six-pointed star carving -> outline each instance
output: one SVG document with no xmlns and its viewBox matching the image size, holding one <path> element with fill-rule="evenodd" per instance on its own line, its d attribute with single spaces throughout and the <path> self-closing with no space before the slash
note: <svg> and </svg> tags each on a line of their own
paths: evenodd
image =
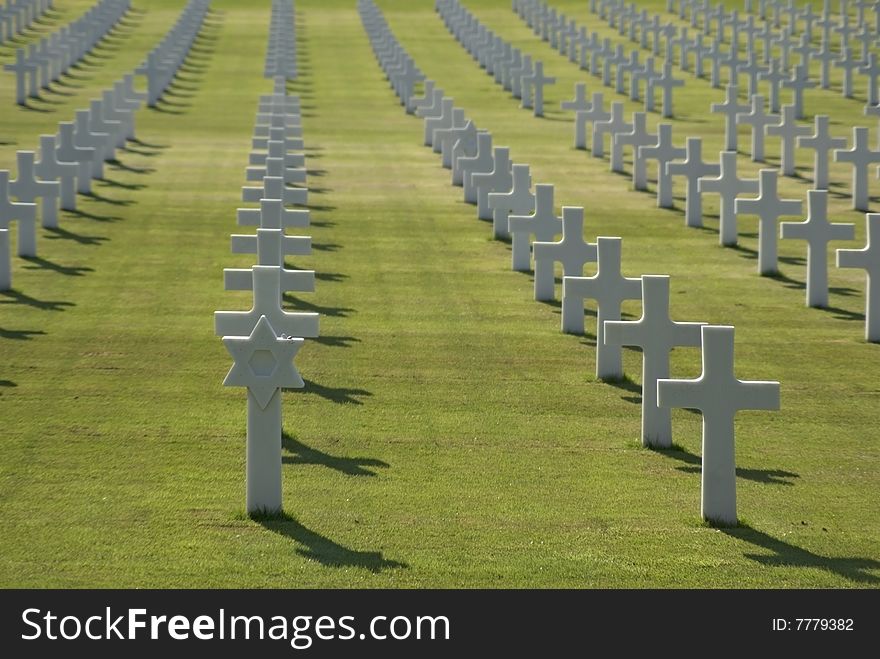
<svg viewBox="0 0 880 659">
<path fill-rule="evenodd" d="M 299 388 L 304 386 L 304 382 L 293 364 L 293 359 L 304 341 L 300 338 L 278 338 L 266 317 L 262 315 L 249 336 L 226 336 L 221 339 L 235 362 L 222 383 L 226 386 L 247 386 L 254 396 L 261 408 L 265 409 L 277 389 L 282 388 Z M 271 364 L 270 354 L 275 363 L 274 367 L 267 365 L 267 361 Z"/>
</svg>

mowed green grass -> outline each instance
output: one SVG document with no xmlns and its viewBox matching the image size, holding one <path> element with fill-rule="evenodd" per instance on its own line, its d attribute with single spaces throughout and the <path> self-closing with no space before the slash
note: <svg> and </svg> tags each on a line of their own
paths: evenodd
<svg viewBox="0 0 880 659">
<path fill-rule="evenodd" d="M 40 231 L 39 261 L 14 260 L 14 291 L 0 294 L 0 428 L 0 584 L 7 587 L 876 587 L 880 580 L 880 521 L 877 517 L 880 349 L 863 341 L 864 276 L 831 269 L 831 310 L 804 308 L 804 245 L 781 243 L 783 279 L 755 275 L 753 222 L 741 222 L 743 251 L 717 247 L 717 203 L 706 197 L 707 231 L 685 229 L 681 211 L 658 211 L 650 194 L 631 192 L 628 178 L 608 172 L 608 163 L 571 148 L 572 118 L 556 109 L 579 79 L 598 91 L 598 83 L 537 40 L 502 1 L 470 0 L 466 5 L 497 32 L 542 60 L 559 82 L 547 91 L 547 119 L 534 119 L 491 82 L 447 32 L 428 1 L 380 1 L 392 28 L 419 65 L 518 161 L 532 165 L 533 181 L 555 183 L 558 204 L 586 207 L 586 235 L 621 235 L 626 275 L 671 274 L 673 318 L 736 325 L 737 375 L 782 382 L 781 412 L 742 412 L 737 421 L 738 495 L 743 528 L 723 531 L 702 526 L 699 517 L 700 416 L 676 409 L 673 429 L 680 451 L 654 452 L 639 446 L 639 352 L 627 351 L 624 364 L 634 383 L 615 386 L 594 381 L 594 318 L 588 303 L 587 337 L 559 333 L 559 306 L 533 302 L 531 276 L 509 271 L 509 245 L 496 242 L 422 140 L 422 121 L 405 115 L 374 60 L 352 0 L 297 0 L 301 76 L 290 88 L 302 96 L 315 251 L 295 264 L 318 271 L 317 293 L 289 298 L 289 307 L 320 311 L 322 338 L 307 342 L 296 359 L 308 386 L 284 394 L 284 519 L 255 521 L 243 515 L 246 392 L 220 386 L 231 360 L 213 331 L 213 310 L 249 308 L 249 295 L 222 291 L 222 267 L 248 267 L 250 259 L 229 253 L 258 96 L 272 87 L 262 76 L 270 3 L 214 0 L 208 28 L 162 111 L 144 110 L 138 114 L 138 137 L 76 213 L 63 213 L 60 232 Z M 139 1 L 117 44 L 81 70 L 35 111 L 14 107 L 10 75 L 0 77 L 0 167 L 14 168 L 14 150 L 27 148 L 139 60 L 174 21 L 184 1 Z M 707 110 L 723 93 L 691 78 L 676 99 L 676 139 L 704 134 L 706 156 L 720 149 L 722 122 Z M 814 91 L 806 109 L 833 112 L 838 130 L 862 123 L 861 103 Z M 690 378 L 700 372 L 700 352 L 687 348 L 673 354 L 673 375 Z M 864 219 L 835 194 L 832 218 L 857 223 L 857 247 L 864 241 Z M 581 2 L 554 3 L 580 22 L 613 35 Z M 59 0 L 59 24 L 79 15 L 90 3 Z M 806 183 L 786 180 L 783 193 L 805 197 Z M 834 181 L 846 182 L 846 169 L 834 168 Z"/>
</svg>

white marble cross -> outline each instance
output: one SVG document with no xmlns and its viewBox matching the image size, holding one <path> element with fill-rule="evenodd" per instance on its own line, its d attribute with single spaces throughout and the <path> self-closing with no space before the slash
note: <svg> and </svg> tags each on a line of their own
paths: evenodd
<svg viewBox="0 0 880 659">
<path fill-rule="evenodd" d="M 258 228 L 256 235 L 232 235 L 232 252 L 236 253 L 257 255 L 257 265 L 278 266 L 282 267 L 279 294 L 289 291 L 304 292 L 313 292 L 315 287 L 315 278 L 314 271 L 302 270 L 291 270 L 284 268 L 284 255 L 308 255 L 311 251 L 311 241 L 310 237 L 286 236 L 282 229 L 270 229 Z M 251 268 L 240 269 L 226 268 L 224 272 L 224 290 L 253 290 L 253 272 Z"/>
<path fill-rule="evenodd" d="M 26 105 L 28 95 L 34 95 L 34 90 L 36 87 L 36 75 L 38 66 L 27 58 L 25 49 L 19 47 L 16 51 L 16 58 L 14 64 L 3 64 L 4 70 L 14 72 L 16 76 L 16 103 L 23 106 Z M 27 84 L 26 74 L 28 75 L 31 82 Z"/>
<path fill-rule="evenodd" d="M 476 129 L 472 121 L 469 121 L 470 129 L 465 130 L 460 134 L 459 138 L 453 145 L 452 151 L 450 155 L 451 165 L 451 180 L 453 185 L 458 186 L 463 186 L 464 176 L 464 165 L 470 162 L 468 158 L 472 158 L 477 155 L 480 139 L 480 135 L 484 133 L 488 135 L 488 131 Z M 489 138 L 491 146 L 491 135 Z"/>
<path fill-rule="evenodd" d="M 803 222 L 784 222 L 780 224 L 780 237 L 784 239 L 799 239 L 807 242 L 807 270 L 806 297 L 807 305 L 811 307 L 828 307 L 828 243 L 833 240 L 854 240 L 854 225 L 846 223 L 829 223 L 827 217 L 827 202 L 828 192 L 823 190 L 809 190 L 807 219 Z"/>
<path fill-rule="evenodd" d="M 669 360 L 672 349 L 678 346 L 700 347 L 702 323 L 671 321 L 669 314 L 669 275 L 642 275 L 642 300 L 643 312 L 639 321 L 606 321 L 604 325 L 604 340 L 606 344 L 616 346 L 633 346 L 641 348 L 643 354 L 642 363 L 642 445 L 667 449 L 672 444 L 671 417 L 669 407 L 659 407 L 657 403 L 657 380 L 669 377 Z"/>
<path fill-rule="evenodd" d="M 591 122 L 594 127 L 597 122 L 603 122 L 611 119 L 611 114 L 604 109 L 604 101 L 602 92 L 593 92 L 590 108 L 587 110 L 579 110 L 575 112 L 575 130 L 574 145 L 576 149 L 587 149 L 586 128 L 586 123 Z"/>
<path fill-rule="evenodd" d="M 513 181 L 511 170 L 512 163 L 509 159 L 509 147 L 494 147 L 493 168 L 490 172 L 472 174 L 473 184 L 477 191 L 478 219 L 493 220 L 493 211 L 489 204 L 489 194 L 496 192 L 507 192 L 512 189 Z"/>
<path fill-rule="evenodd" d="M 267 229 L 301 228 L 308 227 L 310 222 L 310 212 L 306 209 L 287 209 L 281 199 L 268 197 L 259 199 L 260 209 L 242 208 L 237 210 L 237 222 L 239 226 L 252 226 Z"/>
<path fill-rule="evenodd" d="M 796 169 L 796 149 L 798 137 L 811 135 L 809 127 L 798 124 L 795 118 L 795 109 L 793 105 L 784 105 L 782 109 L 780 123 L 766 127 L 765 131 L 767 136 L 778 136 L 780 140 L 780 168 L 784 176 L 794 176 Z"/>
<path fill-rule="evenodd" d="M 279 200 L 286 204 L 306 205 L 307 201 L 308 192 L 307 188 L 294 188 L 286 186 L 283 178 L 279 177 L 263 177 L 263 186 L 257 187 L 242 186 L 242 200 L 246 202 L 259 202 L 263 199 Z"/>
<path fill-rule="evenodd" d="M 632 117 L 633 129 L 629 132 L 617 133 L 613 136 L 611 156 L 611 170 L 617 172 L 624 172 L 623 148 L 631 145 L 633 152 L 633 165 L 632 178 L 637 189 L 645 189 L 647 181 L 646 159 L 640 158 L 639 151 L 640 146 L 657 146 L 658 135 L 649 133 L 646 126 L 647 115 L 643 112 L 633 112 Z M 638 187 L 639 182 L 642 187 Z"/>
<path fill-rule="evenodd" d="M 433 102 L 433 96 L 435 85 L 435 81 L 430 79 L 426 79 L 423 84 L 422 96 L 411 95 L 407 100 L 406 109 L 407 114 L 414 114 L 421 107 L 429 105 Z"/>
<path fill-rule="evenodd" d="M 477 150 L 473 157 L 465 157 L 460 159 L 460 165 L 462 169 L 463 185 L 463 198 L 466 203 L 477 204 L 477 189 L 474 185 L 473 174 L 478 173 L 490 173 L 494 168 L 494 160 L 490 133 L 478 133 Z"/>
<path fill-rule="evenodd" d="M 725 122 L 725 151 L 736 151 L 738 142 L 737 137 L 737 117 L 749 109 L 749 106 L 738 102 L 738 86 L 734 84 L 727 85 L 725 100 L 723 103 L 712 103 L 710 106 L 710 112 L 723 115 Z"/>
<path fill-rule="evenodd" d="M 702 177 L 720 174 L 720 166 L 716 164 L 706 163 L 702 159 L 702 139 L 698 137 L 688 137 L 686 145 L 686 158 L 681 162 L 669 162 L 666 166 L 667 172 L 670 176 L 683 175 L 686 179 L 686 202 L 685 217 L 686 225 L 690 227 L 702 227 L 702 200 L 698 188 L 698 180 Z"/>
<path fill-rule="evenodd" d="M 865 334 L 867 342 L 880 343 L 880 214 L 866 214 L 866 220 L 867 230 L 865 247 L 861 249 L 838 249 L 836 253 L 837 268 L 856 268 L 865 270 L 867 279 L 866 292 L 866 325 Z"/>
<path fill-rule="evenodd" d="M 59 132 L 57 137 L 56 156 L 60 161 L 77 163 L 77 192 L 88 195 L 91 191 L 93 160 L 98 158 L 96 150 L 90 147 L 80 147 L 75 143 L 73 122 L 59 122 Z"/>
<path fill-rule="evenodd" d="M 809 72 L 805 64 L 799 64 L 794 70 L 792 77 L 782 82 L 783 87 L 792 89 L 792 105 L 794 105 L 795 118 L 800 119 L 804 118 L 804 111 L 803 107 L 804 103 L 804 92 L 808 89 L 815 88 L 817 83 L 809 79 Z"/>
<path fill-rule="evenodd" d="M 508 219 L 510 215 L 523 215 L 533 213 L 535 206 L 535 195 L 530 191 L 531 185 L 531 178 L 528 164 L 512 164 L 512 184 L 509 192 L 490 192 L 488 196 L 488 204 L 493 213 L 493 238 L 498 239 L 508 239 L 510 235 L 508 228 Z"/>
<path fill-rule="evenodd" d="M 9 222 L 18 221 L 18 237 L 17 252 L 19 256 L 29 257 L 36 256 L 36 205 L 32 203 L 14 202 L 10 200 L 9 183 L 9 172 L 5 170 L 0 170 L 0 229 L 9 229 Z M 0 253 L 0 260 L 6 259 L 8 264 L 9 257 L 8 253 Z"/>
<path fill-rule="evenodd" d="M 575 95 L 573 100 L 565 101 L 561 102 L 561 109 L 575 112 L 579 110 L 588 110 L 592 107 L 590 102 L 586 96 L 586 83 L 579 82 L 575 84 Z"/>
<path fill-rule="evenodd" d="M 291 336 L 310 338 L 318 337 L 318 314 L 311 312 L 289 312 L 281 309 L 282 267 L 255 265 L 253 269 L 253 307 L 248 312 L 219 311 L 215 312 L 215 333 L 220 336 L 247 336 L 261 316 L 266 316 L 275 331 Z"/>
<path fill-rule="evenodd" d="M 538 301 L 547 301 L 555 299 L 555 262 L 561 263 L 563 277 L 569 276 L 582 277 L 585 263 L 597 261 L 597 246 L 593 243 L 588 243 L 583 239 L 584 209 L 580 207 L 572 207 L 564 206 L 562 210 L 562 239 L 557 242 L 535 241 L 532 246 L 534 263 L 534 298 Z"/>
<path fill-rule="evenodd" d="M 659 87 L 662 92 L 661 116 L 664 118 L 669 118 L 673 117 L 673 92 L 676 87 L 683 87 L 685 83 L 684 80 L 673 78 L 672 69 L 672 62 L 666 61 L 663 68 L 663 72 L 659 77 L 651 78 L 648 82 L 648 87 L 646 96 L 653 98 L 654 90 Z"/>
<path fill-rule="evenodd" d="M 766 113 L 764 108 L 765 104 L 763 95 L 756 94 L 751 97 L 751 112 L 737 114 L 736 120 L 738 124 L 745 124 L 751 126 L 751 161 L 756 162 L 763 162 L 765 158 L 764 152 L 765 138 L 765 131 L 767 126 L 779 124 L 780 118 L 779 114 Z"/>
<path fill-rule="evenodd" d="M 441 102 L 439 114 L 432 116 L 426 116 L 424 120 L 424 145 L 433 147 L 435 135 L 435 131 L 439 129 L 447 129 L 452 127 L 452 121 L 454 105 L 454 99 L 450 97 L 444 97 Z"/>
<path fill-rule="evenodd" d="M 460 108 L 453 108 L 452 115 L 451 124 L 448 128 L 434 129 L 432 152 L 441 154 L 441 165 L 448 169 L 451 168 L 451 158 L 452 148 L 461 135 L 460 131 L 464 129 L 469 121 L 466 118 L 464 109 Z"/>
<path fill-rule="evenodd" d="M 535 201 L 534 212 L 528 215 L 508 215 L 508 231 L 511 237 L 512 245 L 511 257 L 513 271 L 528 272 L 531 265 L 530 256 L 530 247 L 532 235 L 536 241 L 545 242 L 553 241 L 562 230 L 561 219 L 554 213 L 554 186 L 550 184 L 536 184 L 535 189 Z"/>
<path fill-rule="evenodd" d="M 27 203 L 36 203 L 39 198 L 42 215 L 41 225 L 45 228 L 58 227 L 57 211 L 60 194 L 60 183 L 56 181 L 44 181 L 37 178 L 35 171 L 35 151 L 17 151 L 16 155 L 18 175 L 16 180 L 9 181 L 9 193 L 20 201 Z"/>
<path fill-rule="evenodd" d="M 880 163 L 880 150 L 872 150 L 869 145 L 869 130 L 865 127 L 853 127 L 853 146 L 849 149 L 838 149 L 834 151 L 835 162 L 844 162 L 852 164 L 852 207 L 856 210 L 865 211 L 869 209 L 870 199 L 869 195 L 868 174 L 870 164 Z"/>
<path fill-rule="evenodd" d="M 683 158 L 688 154 L 684 147 L 675 147 L 672 140 L 672 124 L 658 124 L 658 140 L 656 146 L 639 146 L 639 160 L 641 164 L 646 165 L 648 160 L 657 160 L 657 206 L 663 208 L 669 208 L 673 206 L 673 200 L 672 179 L 666 168 L 667 163 Z M 636 179 L 634 185 L 637 190 L 647 189 L 647 181 L 640 181 Z"/>
<path fill-rule="evenodd" d="M 880 101 L 880 93 L 878 93 L 878 78 L 880 78 L 880 59 L 875 52 L 869 52 L 867 61 L 863 63 L 859 70 L 860 73 L 865 76 L 867 84 L 867 104 L 870 106 L 877 105 Z M 880 11 L 877 15 L 880 16 Z"/>
<path fill-rule="evenodd" d="M 783 215 L 802 215 L 802 200 L 778 198 L 778 169 L 762 169 L 759 173 L 759 187 L 758 196 L 753 199 L 735 199 L 735 211 L 737 215 L 758 215 L 758 272 L 762 275 L 771 275 L 778 273 L 777 242 L 778 231 L 777 226 L 778 218 Z"/>
<path fill-rule="evenodd" d="M 246 507 L 248 513 L 272 513 L 282 509 L 282 472 L 281 445 L 282 421 L 281 388 L 303 388 L 304 382 L 293 364 L 294 357 L 304 342 L 302 338 L 280 337 L 265 315 L 261 315 L 247 335 L 223 336 L 222 340 L 234 362 L 224 381 L 224 386 L 245 386 L 248 390 L 246 469 Z"/>
<path fill-rule="evenodd" d="M 81 148 L 94 148 L 94 156 L 91 162 L 91 177 L 97 179 L 104 179 L 104 162 L 106 158 L 110 134 L 92 132 L 89 126 L 89 110 L 77 110 L 75 114 L 74 131 L 74 144 Z M 115 147 L 110 146 L 115 152 Z"/>
<path fill-rule="evenodd" d="M 674 379 L 659 379 L 657 383 L 657 402 L 665 408 L 678 407 L 701 410 L 703 420 L 701 490 L 701 514 L 703 519 L 711 523 L 732 526 L 737 524 L 734 428 L 735 415 L 740 410 L 778 410 L 780 406 L 780 387 L 777 381 L 744 381 L 737 379 L 734 373 L 734 326 L 702 326 L 702 375 L 694 380 Z"/>
<path fill-rule="evenodd" d="M 563 333 L 584 334 L 584 299 L 595 299 L 597 309 L 596 336 L 596 378 L 601 379 L 618 379 L 623 377 L 621 346 L 606 344 L 604 340 L 604 321 L 620 321 L 621 307 L 623 300 L 641 300 L 641 278 L 628 278 L 621 275 L 621 253 L 622 239 L 618 237 L 601 237 L 597 237 L 597 273 L 591 277 L 563 276 L 561 323 Z"/>
<path fill-rule="evenodd" d="M 742 179 L 738 177 L 737 168 L 737 153 L 733 151 L 721 151 L 720 156 L 720 172 L 718 177 L 701 177 L 698 181 L 698 193 L 718 193 L 720 198 L 719 225 L 719 241 L 722 246 L 732 246 L 737 244 L 737 228 L 735 204 L 737 197 L 744 193 L 759 193 L 759 181 L 755 179 Z"/>
<path fill-rule="evenodd" d="M 522 80 L 524 88 L 529 87 L 532 91 L 533 102 L 532 104 L 534 117 L 543 117 L 544 87 L 549 84 L 556 83 L 556 78 L 545 76 L 543 70 L 543 63 L 537 60 L 534 65 L 534 71 L 527 75 L 523 76 Z M 524 109 L 528 107 L 524 100 L 523 105 Z"/>
<path fill-rule="evenodd" d="M 832 137 L 829 131 L 829 115 L 814 115 L 814 134 L 807 136 L 798 137 L 798 147 L 812 149 L 814 153 L 813 189 L 827 190 L 829 185 L 828 167 L 829 157 L 829 151 L 845 149 L 848 141 L 842 137 Z"/>
<path fill-rule="evenodd" d="M 780 110 L 780 91 L 782 82 L 788 79 L 784 72 L 778 59 L 773 59 L 769 70 L 759 74 L 759 79 L 766 81 L 769 87 L 769 95 L 770 111 L 777 114 Z"/>
<path fill-rule="evenodd" d="M 604 121 L 593 121 L 592 152 L 593 157 L 602 158 L 604 155 L 604 136 L 606 133 L 610 135 L 613 143 L 613 138 L 616 133 L 632 131 L 633 127 L 632 124 L 627 123 L 624 118 L 624 102 L 616 101 L 611 103 L 611 111 L 609 119 Z"/>
<path fill-rule="evenodd" d="M 847 98 L 852 98 L 853 94 L 853 83 L 852 85 L 853 72 L 864 64 L 859 58 L 855 56 L 852 48 L 848 47 L 843 49 L 843 54 L 838 59 L 834 60 L 834 66 L 843 70 L 842 91 L 843 96 Z"/>
</svg>

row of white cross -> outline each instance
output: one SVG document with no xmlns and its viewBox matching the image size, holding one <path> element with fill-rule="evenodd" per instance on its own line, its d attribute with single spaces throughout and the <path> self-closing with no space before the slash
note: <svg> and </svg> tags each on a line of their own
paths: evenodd
<svg viewBox="0 0 880 659">
<path fill-rule="evenodd" d="M 800 202 L 778 199 L 775 169 L 763 171 L 759 180 L 740 179 L 736 173 L 737 119 L 743 119 L 753 127 L 753 160 L 763 159 L 764 135 L 779 136 L 781 144 L 781 167 L 783 175 L 794 176 L 795 145 L 815 150 L 814 194 L 810 194 L 808 219 L 802 223 L 783 223 L 779 230 L 781 237 L 807 240 L 808 268 L 806 298 L 808 306 L 825 307 L 828 303 L 828 284 L 826 246 L 830 240 L 852 240 L 854 235 L 853 225 L 830 224 L 827 219 L 828 154 L 833 151 L 836 162 L 850 162 L 853 168 L 852 200 L 855 210 L 868 210 L 868 166 L 880 162 L 880 151 L 869 148 L 867 128 L 854 128 L 853 148 L 846 150 L 846 139 L 830 137 L 827 116 L 816 116 L 814 133 L 796 122 L 794 105 L 783 106 L 781 116 L 766 114 L 761 95 L 752 96 L 752 107 L 738 103 L 738 87 L 728 85 L 726 102 L 713 104 L 710 111 L 722 114 L 725 119 L 726 150 L 720 154 L 720 164 L 705 163 L 702 156 L 702 139 L 695 137 L 688 138 L 686 150 L 675 146 L 672 140 L 672 124 L 660 124 L 657 134 L 648 133 L 645 113 L 633 112 L 631 124 L 625 120 L 623 102 L 612 102 L 610 112 L 605 110 L 602 92 L 596 92 L 588 102 L 585 84 L 575 86 L 575 98 L 562 104 L 563 109 L 575 110 L 575 148 L 586 148 L 587 123 L 592 125 L 592 156 L 604 157 L 605 134 L 609 136 L 611 147 L 610 166 L 612 171 L 623 172 L 624 149 L 631 146 L 633 153 L 633 184 L 636 189 L 647 190 L 647 161 L 656 159 L 658 172 L 657 198 L 659 207 L 672 207 L 672 177 L 680 174 L 686 181 L 685 225 L 692 227 L 702 227 L 702 194 L 718 193 L 721 200 L 719 239 L 723 246 L 737 245 L 737 214 L 759 214 L 759 274 L 768 275 L 777 273 L 777 221 L 780 214 L 801 214 Z M 880 303 L 877 290 L 870 287 L 871 260 L 864 262 L 868 277 L 865 333 L 868 341 L 880 341 Z M 457 0 L 437 0 L 437 10 L 455 35 L 463 25 L 481 25 Z M 461 42 L 473 44 L 472 55 L 489 69 L 492 62 L 503 68 L 506 55 L 492 45 L 501 38 L 468 40 Z M 520 0 L 520 7 L 547 6 L 535 0 Z M 759 193 L 758 199 L 737 199 L 744 193 Z M 439 107 L 447 120 L 451 120 L 451 101 L 448 108 Z M 879 247 L 869 245 L 863 251 L 870 256 Z M 408 70 L 408 83 L 414 74 Z"/>
<path fill-rule="evenodd" d="M 54 0 L 7 0 L 4 5 L 0 7 L 0 45 L 4 44 L 25 31 L 47 12 L 54 7 Z"/>
<path fill-rule="evenodd" d="M 9 225 L 14 221 L 18 223 L 18 255 L 22 257 L 37 257 L 36 225 L 38 202 L 41 213 L 41 226 L 55 229 L 58 225 L 58 208 L 76 211 L 76 193 L 90 194 L 92 180 L 103 178 L 104 162 L 116 159 L 116 149 L 124 147 L 127 140 L 135 138 L 134 115 L 146 96 L 134 90 L 132 73 L 102 92 L 102 98 L 92 100 L 88 109 L 76 110 L 74 122 L 59 122 L 57 135 L 40 135 L 39 161 L 35 151 L 17 151 L 17 178 L 10 180 L 8 171 L 0 169 L 0 291 L 12 288 Z"/>
<path fill-rule="evenodd" d="M 147 106 L 156 107 L 163 94 L 171 84 L 190 51 L 201 30 L 203 22 L 209 11 L 211 0 L 189 0 L 175 23 L 160 43 L 150 51 L 145 60 L 135 71 L 147 77 Z"/>
<path fill-rule="evenodd" d="M 610 379 L 622 377 L 621 345 L 639 346 L 643 352 L 642 442 L 649 446 L 666 447 L 671 444 L 671 406 L 701 409 L 704 416 L 702 514 L 705 519 L 721 524 L 736 524 L 736 511 L 733 419 L 738 409 L 777 409 L 779 405 L 779 383 L 739 381 L 733 374 L 733 327 L 674 322 L 669 319 L 669 277 L 645 275 L 638 279 L 624 278 L 620 272 L 621 238 L 600 237 L 593 244 L 583 241 L 583 208 L 563 206 L 561 219 L 554 214 L 553 185 L 536 185 L 532 194 L 528 165 L 512 164 L 507 147 L 492 147 L 491 134 L 479 130 L 431 81 L 426 81 L 424 96 L 414 97 L 410 79 L 423 77 L 411 57 L 404 51 L 372 0 L 359 0 L 359 10 L 376 57 L 407 111 L 425 118 L 425 144 L 441 155 L 441 163 L 452 170 L 452 182 L 463 187 L 465 200 L 476 205 L 479 218 L 492 219 L 494 237 L 511 237 L 513 269 L 529 270 L 534 261 L 535 299 L 551 299 L 555 296 L 554 267 L 560 262 L 563 273 L 563 331 L 583 331 L 584 298 L 595 298 L 598 308 L 597 347 L 597 376 Z M 703 346 L 703 372 L 700 378 L 689 380 L 669 380 L 669 352 L 676 346 Z M 620 321 L 620 307 L 624 299 L 642 299 L 644 312 L 638 321 Z M 582 277 L 585 263 L 597 262 L 597 275 Z"/>
<path fill-rule="evenodd" d="M 286 93 L 286 76 L 274 77 L 274 92 L 260 97 L 246 180 L 262 182 L 260 187 L 243 186 L 242 197 L 245 202 L 259 202 L 259 208 L 242 208 L 237 211 L 238 225 L 256 227 L 256 235 L 231 235 L 232 253 L 255 255 L 256 263 L 248 269 L 224 269 L 225 290 L 250 290 L 253 294 L 253 307 L 247 311 L 215 311 L 215 333 L 221 337 L 234 362 L 223 384 L 227 386 L 243 386 L 248 388 L 246 493 L 247 513 L 274 513 L 282 510 L 281 453 L 282 412 L 281 388 L 303 388 L 304 382 L 292 362 L 305 339 L 318 337 L 318 313 L 287 311 L 282 308 L 283 294 L 288 291 L 314 292 L 316 274 L 311 270 L 287 269 L 284 256 L 298 256 L 311 254 L 311 237 L 287 234 L 288 229 L 303 229 L 309 227 L 309 211 L 303 208 L 286 208 L 292 204 L 303 206 L 307 203 L 307 188 L 287 185 L 306 183 L 299 96 Z"/>
<path fill-rule="evenodd" d="M 75 65 L 79 63 L 121 20 L 131 6 L 131 0 L 100 0 L 81 17 L 48 36 L 24 48 L 17 48 L 15 62 L 4 65 L 4 69 L 16 73 L 16 104 L 25 105 L 28 97 L 39 98 L 41 89 L 49 89 L 52 82 L 56 82 Z"/>
<path fill-rule="evenodd" d="M 294 80 L 297 76 L 296 29 L 296 12 L 294 0 L 273 0 L 272 5 L 269 36 L 264 71 L 264 76 L 271 79 L 280 76 Z"/>
<path fill-rule="evenodd" d="M 76 193 L 91 194 L 92 180 L 104 178 L 104 162 L 116 159 L 116 150 L 135 137 L 135 113 L 150 94 L 134 90 L 134 73 L 128 73 L 110 89 L 102 90 L 101 98 L 92 100 L 88 109 L 76 110 L 74 122 L 59 122 L 57 135 L 40 135 L 39 161 L 35 151 L 18 151 L 17 156 L 17 179 L 10 180 L 9 171 L 0 171 L 0 291 L 12 288 L 11 250 L 9 228 L 11 222 L 18 222 L 18 256 L 34 258 L 37 254 L 36 226 L 38 203 L 43 228 L 58 227 L 58 209 L 76 211 Z M 209 0 L 191 0 L 161 43 L 166 50 L 176 50 L 189 32 L 181 27 L 191 24 L 195 16 L 203 16 Z"/>
<path fill-rule="evenodd" d="M 741 31 L 747 36 L 744 53 L 738 31 L 734 30 L 729 49 L 723 49 L 723 33 L 707 46 L 701 33 L 690 39 L 687 27 L 681 29 L 670 23 L 661 26 L 659 15 L 654 14 L 649 21 L 647 10 L 636 11 L 635 6 L 620 2 L 608 3 L 612 8 L 602 16 L 623 35 L 628 31 L 630 40 L 644 49 L 652 49 L 652 54 L 643 65 L 639 63 L 637 50 L 627 57 L 621 44 L 613 47 L 610 39 L 601 39 L 595 31 L 588 36 L 586 27 L 578 27 L 574 19 L 569 20 L 542 0 L 517 0 L 513 7 L 534 31 L 574 62 L 580 60 L 580 67 L 600 76 L 600 67 L 606 86 L 609 67 L 616 67 L 619 78 L 625 72 L 642 76 L 656 76 L 653 59 L 663 54 L 666 64 L 671 65 L 677 60 L 680 71 L 690 72 L 692 58 L 694 75 L 703 77 L 708 66 L 712 87 L 721 87 L 721 70 L 728 70 L 728 83 L 736 84 L 741 74 L 747 77 L 749 95 L 756 93 L 759 80 L 767 82 L 772 111 L 778 111 L 778 94 L 781 87 L 792 89 L 797 98 L 817 84 L 810 77 L 810 65 L 813 60 L 820 61 L 819 87 L 829 89 L 831 65 L 842 70 L 842 94 L 852 98 L 854 91 L 853 75 L 863 75 L 867 94 L 868 107 L 876 106 L 880 100 L 877 83 L 880 76 L 880 60 L 870 50 L 876 40 L 876 35 L 857 52 L 849 44 L 838 50 L 826 42 L 818 50 L 810 44 L 810 35 L 804 33 L 796 46 L 784 35 L 775 34 L 766 24 L 763 33 L 752 27 L 753 17 L 749 17 Z M 802 102 L 796 102 L 798 118 L 802 118 Z M 799 63 L 792 67 L 791 54 L 799 56 Z M 755 43 L 756 38 L 764 44 L 760 55 Z"/>
</svg>

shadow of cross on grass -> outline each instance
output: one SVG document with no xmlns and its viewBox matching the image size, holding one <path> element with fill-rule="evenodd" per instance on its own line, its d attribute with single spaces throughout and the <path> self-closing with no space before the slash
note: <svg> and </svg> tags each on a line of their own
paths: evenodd
<svg viewBox="0 0 880 659">
<path fill-rule="evenodd" d="M 880 584 L 880 577 L 870 572 L 875 571 L 880 572 L 880 561 L 872 558 L 844 557 L 825 557 L 780 540 L 740 522 L 738 527 L 721 529 L 722 532 L 732 537 L 773 552 L 771 555 L 745 553 L 744 557 L 767 566 L 822 569 L 858 583 L 869 584 Z"/>
<path fill-rule="evenodd" d="M 314 394 L 336 403 L 361 405 L 364 403 L 356 397 L 365 397 L 372 396 L 371 392 L 361 389 L 341 387 L 331 387 L 319 384 L 308 379 L 304 379 L 305 389 L 296 389 L 290 390 L 300 395 L 307 394 Z"/>
<path fill-rule="evenodd" d="M 737 477 L 756 482 L 775 485 L 793 486 L 795 483 L 790 480 L 800 478 L 799 474 L 779 469 L 759 469 L 736 467 L 736 473 Z M 670 449 L 653 448 L 652 450 L 661 455 L 684 462 L 687 466 L 677 466 L 677 470 L 688 473 L 701 473 L 702 463 L 701 457 L 674 443 Z"/>
<path fill-rule="evenodd" d="M 296 548 L 296 553 L 306 558 L 314 560 L 327 567 L 353 567 L 364 568 L 374 573 L 393 568 L 409 568 L 406 563 L 384 558 L 381 551 L 359 551 L 348 548 L 306 527 L 295 518 L 287 513 L 278 514 L 262 515 L 257 514 L 251 515 L 252 519 L 268 530 L 290 539 L 302 546 Z"/>
<path fill-rule="evenodd" d="M 378 476 L 376 472 L 365 467 L 373 467 L 388 468 L 389 464 L 381 460 L 363 457 L 344 457 L 334 456 L 304 444 L 286 432 L 282 433 L 282 445 L 283 449 L 295 455 L 289 456 L 283 456 L 282 460 L 286 464 L 321 465 L 348 475 L 373 477 Z"/>
</svg>

